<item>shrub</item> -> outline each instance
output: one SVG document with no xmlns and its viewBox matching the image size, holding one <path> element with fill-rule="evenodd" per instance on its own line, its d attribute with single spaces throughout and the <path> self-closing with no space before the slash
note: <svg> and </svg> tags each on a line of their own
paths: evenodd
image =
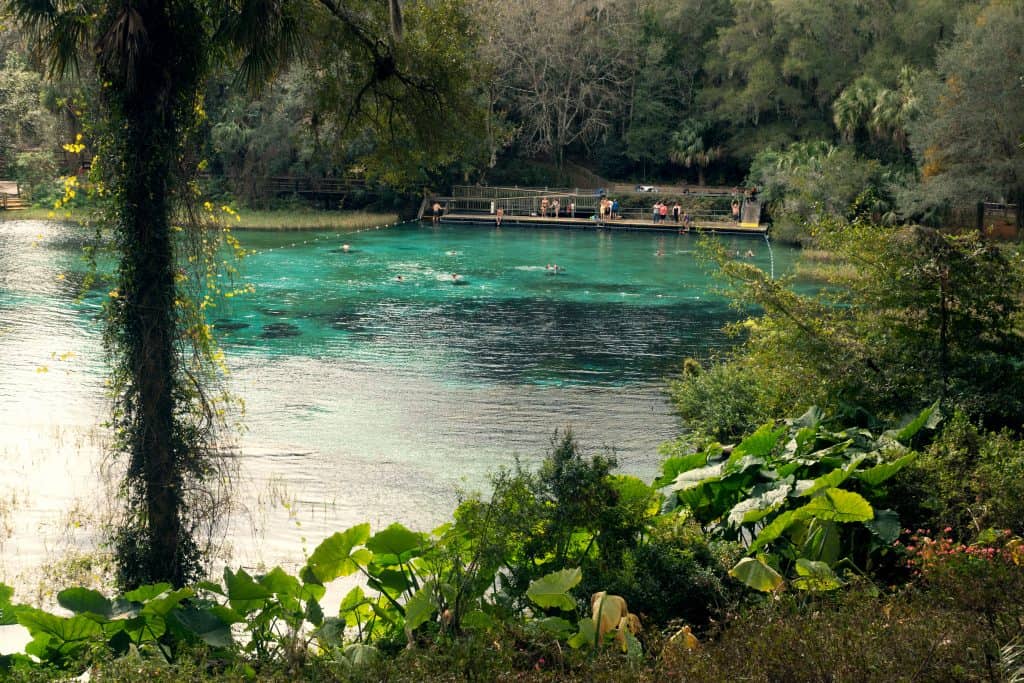
<svg viewBox="0 0 1024 683">
<path fill-rule="evenodd" d="M 659 669 L 660 680 L 728 681 L 881 681 L 904 680 L 946 682 L 996 679 L 993 656 L 1002 642 L 980 614 L 938 602 L 933 591 L 912 589 L 892 596 L 881 596 L 869 585 L 854 590 L 802 599 L 789 595 L 770 601 L 733 619 L 698 651 L 663 655 Z M 1009 598 L 1000 602 L 1000 608 L 1007 608 Z"/>
<path fill-rule="evenodd" d="M 989 432 L 977 427 L 965 414 L 957 412 L 949 421 L 938 438 L 922 454 L 921 459 L 899 477 L 901 508 L 907 526 L 936 529 L 950 527 L 963 535 L 959 540 L 972 541 L 987 528 L 1009 529 L 1016 534 L 1024 534 L 1024 445 L 1009 431 Z"/>
<path fill-rule="evenodd" d="M 728 576 L 728 570 L 743 552 L 738 545 L 726 542 L 709 541 L 694 520 L 683 520 L 676 516 L 665 516 L 650 531 L 646 542 L 626 552 L 620 569 L 593 588 L 625 596 L 631 612 L 641 614 L 646 628 L 664 627 L 672 620 L 680 619 L 695 627 L 706 627 L 712 620 L 722 618 L 737 600 L 740 593 L 740 585 Z"/>
</svg>

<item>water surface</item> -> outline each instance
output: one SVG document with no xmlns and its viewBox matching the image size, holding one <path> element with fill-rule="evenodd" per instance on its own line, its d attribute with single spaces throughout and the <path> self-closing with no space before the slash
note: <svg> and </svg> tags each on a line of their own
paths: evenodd
<svg viewBox="0 0 1024 683">
<path fill-rule="evenodd" d="M 521 459 L 530 464 L 541 458 L 555 429 L 571 426 L 589 450 L 614 450 L 623 471 L 650 479 L 658 467 L 657 445 L 681 430 L 664 397 L 663 382 L 685 356 L 704 356 L 728 343 L 719 328 L 737 315 L 711 291 L 693 237 L 487 226 L 423 227 L 411 224 L 347 235 L 331 233 L 240 232 L 243 246 L 256 252 L 243 263 L 244 279 L 256 285 L 256 294 L 222 301 L 212 313 L 231 367 L 230 387 L 246 400 L 246 431 L 239 439 L 239 506 L 228 533 L 233 562 L 294 564 L 326 534 L 367 519 L 377 526 L 397 520 L 425 530 L 447 519 L 459 489 L 486 489 L 488 473 Z M 106 293 L 100 286 L 78 302 L 74 297 L 85 272 L 75 228 L 24 221 L 0 224 L 0 501 L 15 500 L 12 531 L 3 542 L 3 573 L 46 561 L 55 535 L 66 534 L 69 517 L 103 503 L 93 473 L 99 456 L 94 428 L 105 415 L 98 307 Z M 763 240 L 725 237 L 729 249 L 756 252 L 751 260 L 768 269 L 770 256 Z M 792 254 L 775 249 L 775 269 L 784 271 Z M 75 537 L 83 545 L 96 540 L 88 533 Z"/>
</svg>

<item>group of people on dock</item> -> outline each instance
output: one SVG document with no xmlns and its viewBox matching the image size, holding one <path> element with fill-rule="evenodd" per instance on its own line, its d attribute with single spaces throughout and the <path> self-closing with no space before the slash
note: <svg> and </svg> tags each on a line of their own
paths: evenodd
<svg viewBox="0 0 1024 683">
<path fill-rule="evenodd" d="M 669 203 L 657 200 L 652 208 L 652 219 L 654 224 L 663 223 L 667 221 L 670 215 L 674 223 L 680 224 L 681 229 L 688 230 L 692 227 L 693 223 L 692 217 L 688 211 L 683 209 L 680 203 L 676 200 L 670 208 Z"/>
<path fill-rule="evenodd" d="M 553 218 L 564 217 L 575 218 L 575 211 L 576 209 L 575 200 L 570 198 L 564 206 L 557 197 L 553 198 L 549 201 L 548 197 L 543 197 L 540 203 L 538 216 L 543 217 L 555 217 Z"/>
</svg>

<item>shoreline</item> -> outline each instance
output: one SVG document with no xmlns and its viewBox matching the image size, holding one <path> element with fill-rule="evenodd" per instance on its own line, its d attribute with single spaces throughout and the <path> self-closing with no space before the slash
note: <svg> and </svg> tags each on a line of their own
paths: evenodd
<svg viewBox="0 0 1024 683">
<path fill-rule="evenodd" d="M 225 225 L 233 230 L 264 231 L 328 231 L 351 232 L 395 223 L 399 221 L 398 213 L 353 211 L 323 212 L 307 212 L 264 210 L 247 210 L 237 211 L 238 221 L 226 216 Z M 48 209 L 33 207 L 15 211 L 0 211 L 0 223 L 18 221 L 43 221 L 76 222 L 75 215 L 69 216 Z"/>
</svg>

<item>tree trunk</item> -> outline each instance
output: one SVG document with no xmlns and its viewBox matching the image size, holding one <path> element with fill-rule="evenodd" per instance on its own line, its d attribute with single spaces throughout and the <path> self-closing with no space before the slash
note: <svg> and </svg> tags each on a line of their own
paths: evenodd
<svg viewBox="0 0 1024 683">
<path fill-rule="evenodd" d="M 133 63 L 115 56 L 103 63 L 111 141 L 110 146 L 118 246 L 122 256 L 119 273 L 120 309 L 114 325 L 116 363 L 122 375 L 121 449 L 130 457 L 125 484 L 129 516 L 118 540 L 119 579 L 125 587 L 165 581 L 179 587 L 194 578 L 199 558 L 187 523 L 184 478 L 194 471 L 200 441 L 186 414 L 193 407 L 180 377 L 175 254 L 170 222 L 172 195 L 169 189 L 184 127 L 181 119 L 190 115 L 198 75 L 188 50 L 198 45 L 182 46 L 180 35 L 200 35 L 199 14 L 157 2 L 140 2 L 137 7 L 146 30 L 146 51 Z M 116 51 L 117 43 L 103 46 Z"/>
</svg>

